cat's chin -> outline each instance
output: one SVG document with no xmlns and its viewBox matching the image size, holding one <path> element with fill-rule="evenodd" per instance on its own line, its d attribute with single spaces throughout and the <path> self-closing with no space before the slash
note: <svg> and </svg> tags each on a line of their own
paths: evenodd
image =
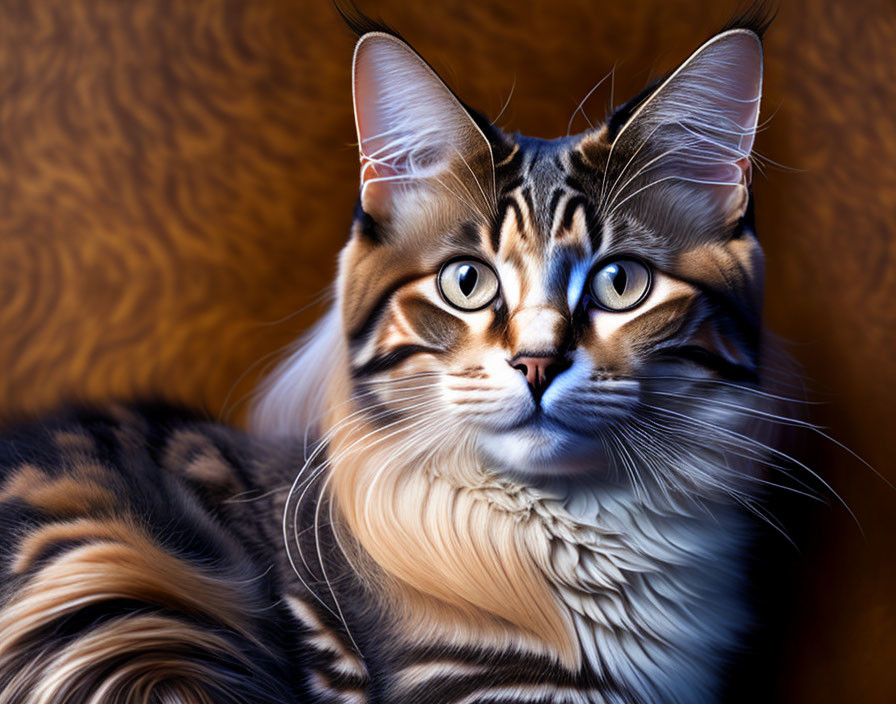
<svg viewBox="0 0 896 704">
<path fill-rule="evenodd" d="M 607 464 L 601 443 L 597 439 L 585 437 L 549 422 L 538 422 L 496 432 L 484 432 L 479 437 L 479 447 L 489 465 L 522 479 L 546 479 L 577 476 L 596 478 L 607 478 Z"/>
</svg>

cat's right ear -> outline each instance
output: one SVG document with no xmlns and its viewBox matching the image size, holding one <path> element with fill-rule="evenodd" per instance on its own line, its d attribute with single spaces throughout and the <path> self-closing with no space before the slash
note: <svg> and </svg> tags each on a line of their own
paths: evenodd
<svg viewBox="0 0 896 704">
<path fill-rule="evenodd" d="M 641 101 L 614 137 L 605 183 L 613 184 L 606 196 L 609 213 L 624 202 L 629 209 L 637 211 L 643 222 L 671 236 L 673 227 L 677 226 L 685 239 L 701 233 L 724 233 L 745 214 L 748 207 L 751 176 L 751 153 L 758 125 L 763 67 L 761 39 L 752 29 L 740 28 L 725 31 L 710 39 Z"/>
<path fill-rule="evenodd" d="M 381 32 L 371 32 L 361 37 L 356 47 L 353 66 L 353 96 L 361 163 L 361 207 L 375 221 L 384 223 L 421 208 L 432 210 L 434 198 L 454 195 L 456 200 L 478 209 L 488 209 L 494 195 L 491 145 L 458 99 L 420 56 L 397 37 Z"/>
</svg>

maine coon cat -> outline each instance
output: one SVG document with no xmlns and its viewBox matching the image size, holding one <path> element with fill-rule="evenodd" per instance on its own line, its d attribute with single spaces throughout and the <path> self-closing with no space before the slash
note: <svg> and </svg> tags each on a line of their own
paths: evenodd
<svg viewBox="0 0 896 704">
<path fill-rule="evenodd" d="M 506 134 L 464 105 L 407 43 L 385 28 L 353 19 L 360 36 L 354 58 L 353 93 L 361 161 L 361 195 L 348 243 L 341 254 L 333 307 L 261 390 L 250 436 L 176 409 L 147 405 L 65 413 L 9 434 L 2 448 L 3 604 L 0 614 L 0 702 L 481 702 L 710 702 L 748 621 L 743 568 L 750 537 L 748 516 L 767 481 L 767 422 L 778 397 L 764 387 L 761 341 L 762 253 L 752 228 L 751 152 L 758 121 L 762 77 L 761 24 L 736 23 L 709 40 L 678 68 L 583 135 L 550 141 Z"/>
</svg>

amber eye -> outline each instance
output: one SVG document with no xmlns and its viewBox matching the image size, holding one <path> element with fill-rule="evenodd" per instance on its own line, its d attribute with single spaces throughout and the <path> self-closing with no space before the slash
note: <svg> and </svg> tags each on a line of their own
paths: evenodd
<svg viewBox="0 0 896 704">
<path fill-rule="evenodd" d="M 497 275 L 489 266 L 479 260 L 471 259 L 458 259 L 446 263 L 442 268 L 438 277 L 438 285 L 442 296 L 450 304 L 459 309 L 467 311 L 474 311 L 483 308 L 492 302 L 498 293 L 499 287 Z"/>
<path fill-rule="evenodd" d="M 620 258 L 604 264 L 592 277 L 590 285 L 592 297 L 602 307 L 608 310 L 617 312 L 632 309 L 638 305 L 646 298 L 651 286 L 651 270 L 641 262 L 631 259 Z"/>
</svg>

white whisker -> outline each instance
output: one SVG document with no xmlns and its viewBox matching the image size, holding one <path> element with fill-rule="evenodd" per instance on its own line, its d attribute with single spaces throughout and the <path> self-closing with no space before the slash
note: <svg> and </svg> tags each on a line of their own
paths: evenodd
<svg viewBox="0 0 896 704">
<path fill-rule="evenodd" d="M 596 83 L 577 106 L 569 120 L 566 136 L 570 136 L 572 125 L 576 115 L 580 112 L 588 123 L 590 128 L 594 130 L 594 126 L 583 110 L 584 105 L 593 94 L 606 80 L 606 79 L 615 74 L 616 65 L 614 64 L 613 68 L 602 78 Z"/>
<path fill-rule="evenodd" d="M 864 531 L 854 512 L 840 495 L 834 490 L 832 486 L 817 473 L 800 461 L 779 450 L 733 430 L 713 424 L 701 419 L 695 419 L 665 408 L 650 405 L 642 402 L 643 407 L 679 418 L 683 420 L 721 433 L 725 435 L 732 436 L 777 456 L 784 460 L 792 463 L 810 474 L 826 488 L 838 501 L 850 515 L 863 535 Z"/>
</svg>

